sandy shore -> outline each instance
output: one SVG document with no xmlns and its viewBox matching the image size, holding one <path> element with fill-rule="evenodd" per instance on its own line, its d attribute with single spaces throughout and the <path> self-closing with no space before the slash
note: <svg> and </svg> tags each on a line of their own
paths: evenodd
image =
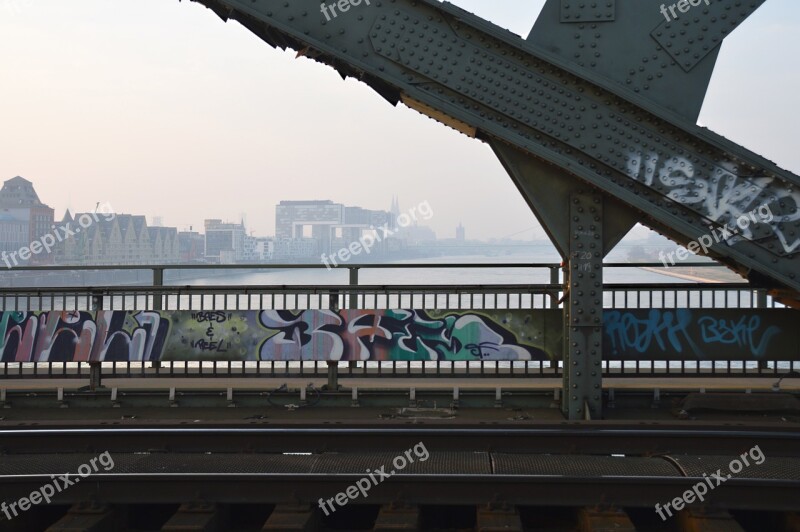
<svg viewBox="0 0 800 532">
<path fill-rule="evenodd" d="M 671 271 L 669 269 L 645 267 L 641 267 L 642 270 L 667 276 L 701 283 L 722 283 L 724 281 L 688 274 Z"/>
</svg>

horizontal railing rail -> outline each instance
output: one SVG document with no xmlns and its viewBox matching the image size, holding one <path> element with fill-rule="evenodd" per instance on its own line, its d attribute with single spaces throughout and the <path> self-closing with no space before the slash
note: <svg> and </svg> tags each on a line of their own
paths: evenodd
<svg viewBox="0 0 800 532">
<path fill-rule="evenodd" d="M 508 262 L 486 263 L 465 262 L 464 263 L 354 263 L 331 265 L 316 263 L 293 263 L 289 264 L 279 263 L 245 264 L 132 264 L 108 265 L 61 265 L 17 266 L 5 269 L 6 272 L 23 271 L 92 271 L 115 270 L 205 270 L 292 269 L 337 269 L 341 270 L 356 269 L 426 269 L 481 268 L 489 269 L 506 268 L 531 268 L 560 269 L 563 264 L 555 262 Z M 606 262 L 604 268 L 632 268 L 643 267 L 664 268 L 664 262 Z M 725 268 L 715 262 L 681 262 L 669 268 Z"/>
<path fill-rule="evenodd" d="M 449 309 L 492 309 L 559 308 L 564 288 L 558 284 L 497 284 L 493 285 L 337 285 L 318 286 L 296 285 L 262 286 L 198 286 L 122 287 L 106 286 L 84 287 L 20 288 L 0 290 L 0 310 L 30 311 L 67 310 L 229 310 L 357 308 L 364 309 L 398 308 Z M 604 284 L 604 308 L 783 308 L 782 304 L 769 297 L 761 290 L 734 283 L 687 283 L 682 284 L 650 283 L 646 284 Z"/>
<path fill-rule="evenodd" d="M 95 286 L 26 286 L 0 287 L 0 311 L 193 310 L 416 309 L 456 310 L 561 308 L 563 290 L 560 263 L 465 263 L 461 264 L 377 264 L 339 265 L 337 269 L 349 271 L 347 282 L 341 284 L 309 285 L 165 284 L 165 272 L 184 270 L 219 270 L 231 273 L 242 271 L 324 269 L 321 264 L 207 265 L 46 266 L 14 268 L 10 272 L 149 270 L 154 273 L 151 284 L 132 286 L 101 285 Z M 645 283 L 607 283 L 604 287 L 604 307 L 618 309 L 662 308 L 667 309 L 783 308 L 763 291 L 744 283 L 705 283 L 681 280 L 677 282 Z M 256 361 L 177 362 L 104 362 L 99 365 L 103 375 L 118 377 L 287 377 L 326 376 L 332 364 L 319 361 L 286 362 L 262 360 Z M 438 361 L 424 362 L 335 362 L 340 377 L 371 377 L 384 376 L 418 378 L 429 377 L 562 377 L 561 361 L 535 361 L 501 362 L 488 360 L 471 362 Z M 774 376 L 796 371 L 799 364 L 789 360 L 765 362 L 747 360 L 704 361 L 606 360 L 602 362 L 603 374 L 611 376 Z M 369 269 L 431 269 L 539 269 L 549 272 L 549 283 L 423 284 L 359 284 L 358 271 Z M 28 362 L 4 361 L 0 364 L 0 378 L 52 377 L 57 378 L 86 378 L 91 371 L 87 362 Z M 662 263 L 608 263 L 605 268 L 663 268 Z M 719 268 L 715 263 L 682 263 L 679 268 Z"/>
<path fill-rule="evenodd" d="M 150 279 L 126 279 L 125 284 L 137 284 L 145 286 L 163 286 L 169 274 L 177 274 L 181 272 L 202 272 L 208 274 L 219 272 L 230 275 L 251 272 L 294 271 L 308 270 L 315 271 L 329 271 L 335 274 L 347 272 L 349 278 L 343 284 L 357 286 L 360 270 L 457 270 L 480 270 L 529 269 L 548 273 L 547 283 L 556 284 L 561 282 L 562 263 L 529 263 L 521 262 L 499 263 L 466 263 L 433 264 L 420 263 L 396 264 L 387 263 L 343 264 L 327 266 L 319 263 L 301 264 L 238 264 L 228 265 L 206 264 L 102 265 L 95 266 L 79 265 L 73 266 L 65 265 L 13 267 L 0 272 L 0 289 L 11 288 L 14 283 L 35 279 L 37 285 L 19 285 L 32 288 L 40 287 L 48 281 L 48 277 L 59 279 L 59 275 L 72 274 L 73 280 L 84 285 L 99 285 L 103 284 L 92 280 L 91 274 L 107 274 L 111 272 L 148 272 Z M 644 262 L 640 263 L 605 263 L 604 267 L 611 270 L 624 269 L 665 269 L 665 264 L 657 262 Z M 721 265 L 711 262 L 686 262 L 668 268 L 681 271 L 685 270 L 704 269 L 721 269 Z M 47 277 L 39 274 L 52 274 Z"/>
</svg>

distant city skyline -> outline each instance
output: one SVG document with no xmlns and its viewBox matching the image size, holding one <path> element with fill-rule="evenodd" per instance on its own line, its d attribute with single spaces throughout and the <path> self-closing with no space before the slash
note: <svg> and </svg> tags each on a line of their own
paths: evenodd
<svg viewBox="0 0 800 532">
<path fill-rule="evenodd" d="M 226 224 L 243 224 L 246 229 L 246 234 L 261 237 L 275 237 L 288 236 L 281 234 L 279 224 L 273 224 L 275 231 L 271 233 L 259 233 L 254 229 L 247 227 L 247 216 L 242 214 L 236 219 L 214 219 L 215 213 L 207 213 L 202 215 L 203 222 L 198 226 L 191 225 L 184 227 L 165 224 L 163 215 L 139 211 L 129 213 L 145 218 L 151 227 L 160 227 L 167 226 L 174 227 L 179 231 L 187 232 L 192 231 L 202 233 L 204 226 L 207 227 L 209 221 Z M 356 209 L 365 213 L 386 212 L 396 218 L 401 214 L 401 206 L 397 197 L 393 195 L 390 200 L 390 210 L 383 209 L 379 207 L 356 205 L 345 207 L 349 209 Z M 344 204 L 328 198 L 316 198 L 299 200 L 278 200 L 276 204 L 272 206 L 273 214 L 277 219 L 277 211 L 282 205 L 298 203 L 303 204 L 316 203 L 343 206 Z M 441 234 L 434 231 L 435 237 L 442 240 L 454 239 L 465 240 L 466 228 L 460 221 L 451 231 Z M 62 211 L 54 210 L 54 217 L 56 221 L 64 219 L 71 219 L 78 213 L 91 211 L 88 205 L 86 209 L 67 208 Z M 15 176 L 7 180 L 0 179 L 0 182 L 11 183 L 24 183 L 30 190 L 29 194 L 36 197 L 37 183 L 22 176 Z M 533 240 L 524 234 L 539 228 L 531 228 L 513 234 L 487 238 L 482 240 L 502 239 Z M 408 225 L 429 227 L 432 216 L 410 220 Z M 379 226 L 385 219 L 372 219 L 373 225 Z M 108 202 L 102 206 L 107 210 L 112 207 Z M 114 214 L 130 214 L 126 212 L 113 211 Z M 544 236 L 539 240 L 548 240 Z M 100 206 L 99 201 L 94 207 Z M 46 200 L 42 202 L 49 205 Z"/>
<path fill-rule="evenodd" d="M 506 234 L 490 235 L 480 238 L 476 236 L 476 240 L 507 239 L 549 241 L 547 235 L 534 219 L 530 227 L 515 230 L 511 228 L 513 232 Z M 202 229 L 204 220 L 211 216 L 216 216 L 215 212 L 211 213 L 201 219 L 200 223 L 185 225 L 168 223 L 169 217 L 158 213 L 143 212 L 152 225 L 164 225 L 175 226 L 181 231 L 197 231 Z M 250 214 L 245 212 L 231 218 L 220 218 L 223 223 L 244 223 L 247 227 L 247 233 L 259 236 L 275 236 L 277 228 L 273 222 L 271 232 L 261 232 L 249 224 Z M 436 227 L 434 231 L 438 239 L 457 238 L 459 227 L 468 231 L 469 229 L 462 221 L 458 221 L 453 227 L 445 228 Z M 299 197 L 292 200 L 277 199 L 274 205 L 270 205 L 273 221 L 276 207 L 282 201 L 331 201 L 335 203 L 346 203 L 335 198 L 305 198 Z M 385 205 L 369 204 L 371 205 L 358 205 L 366 209 L 377 210 L 387 210 Z M 56 210 L 57 215 L 61 216 L 68 210 L 73 213 L 77 211 L 85 211 L 91 205 L 87 205 L 81 209 L 67 208 L 61 211 Z M 432 221 L 424 225 L 434 225 Z M 644 230 L 639 233 L 644 235 Z"/>
<path fill-rule="evenodd" d="M 390 210 L 376 210 L 324 200 L 282 201 L 275 207 L 275 235 L 260 235 L 248 230 L 244 221 L 228 222 L 218 218 L 205 218 L 202 233 L 191 227 L 186 231 L 164 225 L 161 216 L 116 211 L 110 204 L 96 204 L 94 210 L 82 212 L 67 209 L 60 219 L 55 218 L 53 209 L 40 199 L 34 183 L 20 176 L 4 181 L 0 191 L 0 259 L 8 268 L 35 265 L 130 265 L 194 263 L 230 264 L 303 263 L 322 261 L 329 269 L 354 257 L 368 263 L 448 255 L 519 253 L 523 248 L 538 245 L 532 241 L 508 240 L 479 241 L 465 239 L 465 227 L 460 223 L 453 236 L 438 237 L 426 223 L 436 214 L 426 201 L 402 211 L 396 197 L 392 198 Z"/>
<path fill-rule="evenodd" d="M 274 234 L 274 205 L 280 201 L 322 198 L 372 209 L 388 209 L 392 194 L 397 194 L 402 207 L 428 200 L 437 214 L 431 225 L 439 237 L 453 237 L 460 222 L 470 238 L 544 238 L 544 232 L 489 147 L 402 106 L 394 109 L 368 87 L 352 78 L 343 82 L 335 71 L 295 54 L 270 48 L 236 23 L 222 23 L 214 13 L 193 2 L 128 2 L 39 0 L 19 3 L 14 11 L 0 11 L 0 47 L 5 53 L 0 75 L 5 97 L 0 100 L 0 180 L 20 175 L 33 182 L 60 218 L 68 207 L 74 212 L 90 211 L 97 203 L 109 203 L 121 212 L 143 212 L 169 226 L 200 229 L 206 216 L 239 222 L 245 212 L 248 230 L 263 235 Z M 785 63 L 800 47 L 800 4 L 789 0 L 769 0 L 725 41 L 699 123 L 796 173 L 800 172 L 800 153 L 795 146 L 800 72 Z M 525 37 L 543 4 L 543 0 L 507 0 L 501 3 L 457 0 L 456 4 Z"/>
</svg>

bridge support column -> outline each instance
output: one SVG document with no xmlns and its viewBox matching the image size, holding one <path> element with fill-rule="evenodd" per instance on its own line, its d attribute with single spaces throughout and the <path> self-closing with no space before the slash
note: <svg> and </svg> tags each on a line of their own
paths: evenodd
<svg viewBox="0 0 800 532">
<path fill-rule="evenodd" d="M 602 415 L 602 367 L 603 257 L 603 199 L 601 194 L 579 190 L 570 194 L 569 246 L 565 282 L 564 327 L 564 390 L 561 409 L 569 419 L 600 419 Z"/>
<path fill-rule="evenodd" d="M 564 366 L 563 395 L 561 401 L 562 412 L 571 419 L 601 418 L 602 384 L 602 310 L 603 306 L 602 283 L 602 261 L 607 252 L 615 247 L 643 216 L 613 196 L 593 189 L 584 182 L 564 169 L 554 166 L 524 152 L 495 141 L 490 141 L 491 146 L 565 261 L 564 281 L 564 347 L 562 358 Z"/>
</svg>

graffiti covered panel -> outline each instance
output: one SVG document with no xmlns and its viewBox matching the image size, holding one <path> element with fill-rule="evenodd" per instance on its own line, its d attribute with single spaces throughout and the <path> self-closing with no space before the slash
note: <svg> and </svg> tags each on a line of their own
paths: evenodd
<svg viewBox="0 0 800 532">
<path fill-rule="evenodd" d="M 398 310 L 134 311 L 0 312 L 0 355 L 5 362 L 125 361 L 257 361 L 290 361 L 307 360 L 330 361 L 479 361 L 483 360 L 522 361 L 555 360 L 561 359 L 563 330 L 561 310 Z M 800 312 L 782 309 L 607 309 L 604 313 L 604 360 L 800 360 Z"/>
<path fill-rule="evenodd" d="M 126 312 L 122 311 L 102 311 L 92 312 L 70 311 L 32 312 L 7 311 L 0 314 L 0 351 L 4 362 L 135 361 L 158 360 L 164 349 L 170 330 L 170 319 L 161 312 L 149 311 Z"/>
<path fill-rule="evenodd" d="M 261 345 L 260 356 L 261 360 L 371 360 L 375 361 L 490 360 L 549 360 L 544 347 L 544 320 L 529 311 L 435 311 L 411 310 L 349 310 L 331 311 L 315 310 L 296 313 L 291 311 L 262 311 L 259 315 L 260 324 L 269 331 L 270 337 Z"/>
<path fill-rule="evenodd" d="M 623 310 L 605 310 L 604 315 L 604 359 L 611 360 L 797 360 L 800 352 L 800 311 L 783 309 L 627 309 Z"/>
<path fill-rule="evenodd" d="M 0 321 L 0 350 L 3 361 L 135 361 L 178 360 L 182 361 L 225 360 L 247 361 L 264 360 L 374 361 L 493 360 L 521 361 L 554 359 L 560 347 L 558 316 L 550 314 L 550 327 L 545 326 L 546 314 L 516 310 L 460 311 L 391 310 L 266 310 L 262 311 L 127 311 L 3 312 Z M 548 339 L 544 333 L 548 329 L 556 335 Z"/>
</svg>

